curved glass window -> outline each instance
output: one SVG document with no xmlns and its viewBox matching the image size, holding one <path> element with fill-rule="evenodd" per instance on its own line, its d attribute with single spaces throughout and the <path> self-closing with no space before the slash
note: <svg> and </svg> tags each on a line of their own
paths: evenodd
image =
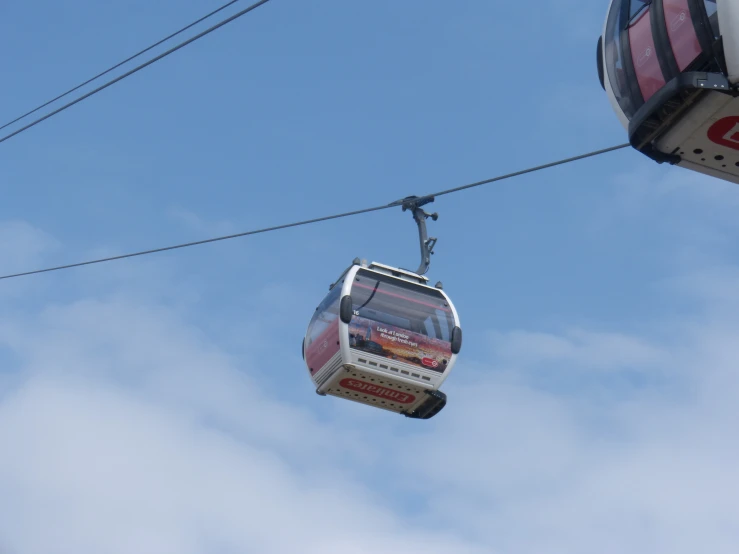
<svg viewBox="0 0 739 554">
<path fill-rule="evenodd" d="M 451 336 L 454 325 L 454 318 L 450 307 L 440 291 L 416 285 L 381 274 L 362 269 L 357 274 L 351 292 L 354 314 L 349 327 L 350 347 L 370 354 L 419 366 L 431 371 L 444 372 L 451 357 Z"/>
<path fill-rule="evenodd" d="M 629 15 L 629 19 L 632 20 L 636 16 L 642 11 L 650 4 L 651 4 L 651 0 L 631 0 L 630 5 Z"/>
<path fill-rule="evenodd" d="M 707 33 L 715 39 L 719 38 L 719 26 L 717 0 L 661 0 L 656 3 L 652 0 L 613 0 L 608 16 L 603 43 L 606 71 L 615 97 L 626 118 L 632 120 L 638 109 L 666 85 L 665 71 L 689 71 L 710 52 L 703 52 L 707 45 L 704 38 L 704 16 L 693 9 L 704 5 L 711 30 Z"/>
<path fill-rule="evenodd" d="M 387 276 L 362 269 L 358 273 L 352 287 L 351 294 L 356 315 L 381 323 L 398 327 L 436 339 L 449 341 L 454 324 L 452 313 L 443 295 L 436 290 L 416 286 L 412 283 L 398 280 Z"/>
<path fill-rule="evenodd" d="M 309 325 L 307 333 L 306 348 L 310 345 L 322 335 L 339 317 L 339 309 L 341 286 L 337 285 L 323 300 L 315 312 Z"/>
<path fill-rule="evenodd" d="M 623 7 L 622 0 L 614 0 L 609 14 L 605 37 L 604 49 L 606 61 L 606 68 L 611 86 L 615 97 L 627 118 L 631 119 L 636 110 L 631 98 L 625 70 L 621 45 L 621 33 L 622 27 L 620 23 L 622 19 Z"/>
</svg>

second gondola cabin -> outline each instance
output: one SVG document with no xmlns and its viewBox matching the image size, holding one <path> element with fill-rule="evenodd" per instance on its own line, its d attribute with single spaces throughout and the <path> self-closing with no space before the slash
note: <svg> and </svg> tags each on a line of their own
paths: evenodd
<svg viewBox="0 0 739 554">
<path fill-rule="evenodd" d="M 425 276 L 377 263 L 367 264 L 355 259 L 354 264 L 344 272 L 318 307 L 308 327 L 303 344 L 303 356 L 318 394 L 339 397 L 419 419 L 430 419 L 446 405 L 446 395 L 438 390 L 451 371 L 461 347 L 462 335 L 456 310 L 440 284 L 435 287 L 429 286 Z"/>
<path fill-rule="evenodd" d="M 669 163 L 739 184 L 739 100 L 736 93 L 739 80 L 739 0 L 611 0 L 602 35 L 598 42 L 598 71 L 600 80 L 618 117 L 627 130 L 630 143 L 635 149 L 659 163 Z"/>
</svg>

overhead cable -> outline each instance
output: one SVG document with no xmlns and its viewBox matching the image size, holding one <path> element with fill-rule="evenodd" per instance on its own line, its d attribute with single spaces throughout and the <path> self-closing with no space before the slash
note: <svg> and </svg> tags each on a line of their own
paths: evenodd
<svg viewBox="0 0 739 554">
<path fill-rule="evenodd" d="M 1 143 L 25 131 L 84 100 L 139 71 L 179 50 L 184 47 L 265 4 L 271 0 L 260 0 L 260 1 L 248 7 L 225 19 L 202 32 L 184 41 L 127 72 L 109 81 L 95 89 L 85 94 L 49 113 L 16 130 L 11 133 L 0 138 Z"/>
<path fill-rule="evenodd" d="M 420 197 L 418 200 L 441 196 L 484 185 L 513 178 L 519 176 L 570 163 L 584 159 L 593 157 L 629 147 L 629 143 L 619 145 L 615 146 L 560 160 L 519 171 L 507 174 L 446 190 Z M 402 205 L 402 199 L 390 205 L 395 206 Z"/>
<path fill-rule="evenodd" d="M 16 118 L 0 126 L 0 131 L 18 122 L 87 85 L 146 53 L 208 19 L 241 0 L 230 0 L 230 1 L 173 33 L 116 64 L 102 72 L 63 93 Z"/>
<path fill-rule="evenodd" d="M 25 272 L 0 276 L 0 280 L 3 280 L 68 269 L 158 253 L 221 241 L 301 226 L 378 211 L 400 206 L 404 203 L 403 199 L 391 203 L 369 208 L 280 225 L 224 236 L 181 244 L 115 256 Z M 599 150 L 520 171 L 446 190 L 419 198 L 423 199 L 449 194 L 526 174 L 588 158 L 628 147 L 630 144 L 626 143 L 621 145 Z"/>
</svg>

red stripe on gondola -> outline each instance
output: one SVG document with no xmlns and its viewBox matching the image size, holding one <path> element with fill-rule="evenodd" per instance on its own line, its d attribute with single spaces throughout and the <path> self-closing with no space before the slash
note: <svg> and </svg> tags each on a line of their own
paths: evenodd
<svg viewBox="0 0 739 554">
<path fill-rule="evenodd" d="M 680 71 L 684 71 L 702 52 L 701 46 L 692 21 L 689 7 L 688 0 L 664 0 L 664 13 L 667 30 L 673 53 Z"/>
<path fill-rule="evenodd" d="M 446 312 L 451 312 L 451 310 L 440 306 L 431 304 L 410 298 L 394 293 L 377 288 L 364 285 L 358 283 L 354 283 L 353 287 L 362 288 L 373 291 L 390 296 L 401 299 L 411 302 L 429 307 L 440 310 Z"/>
<path fill-rule="evenodd" d="M 633 64 L 639 86 L 645 102 L 666 84 L 665 82 L 659 62 L 651 27 L 651 12 L 648 6 L 644 13 L 629 27 L 629 37 Z"/>
</svg>

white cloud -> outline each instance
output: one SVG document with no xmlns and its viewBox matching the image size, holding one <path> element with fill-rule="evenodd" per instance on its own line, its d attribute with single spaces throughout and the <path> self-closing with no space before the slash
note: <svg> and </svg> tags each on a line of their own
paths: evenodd
<svg viewBox="0 0 739 554">
<path fill-rule="evenodd" d="M 609 369 L 632 369 L 641 371 L 665 362 L 668 358 L 667 353 L 644 340 L 617 333 L 593 332 L 581 329 L 571 329 L 560 335 L 522 331 L 492 334 L 492 350 L 495 357 L 507 363 L 512 363 L 522 366 L 543 365 L 550 366 L 555 363 L 564 362 L 574 368 L 590 370 Z"/>
<path fill-rule="evenodd" d="M 245 231 L 248 229 L 239 228 L 230 221 L 209 221 L 192 211 L 179 206 L 172 206 L 168 211 L 168 216 L 186 229 L 192 231 L 198 236 L 197 240 L 206 239 L 218 236 L 234 234 Z"/>
<path fill-rule="evenodd" d="M 369 552 L 380 551 L 481 553 L 463 540 L 427 528 L 405 524 L 384 499 L 372 492 L 351 468 L 373 452 L 334 421 L 323 423 L 304 409 L 266 396 L 254 376 L 260 372 L 251 362 L 231 360 L 195 328 L 181 323 L 176 313 L 163 306 L 139 305 L 134 299 L 116 297 L 55 305 L 34 316 L 5 321 L 0 328 L 0 344 L 18 356 L 23 380 L 9 383 L 0 398 L 0 538 L 9 553 L 84 552 L 287 552 Z M 296 380 L 306 376 L 293 371 Z"/>
<path fill-rule="evenodd" d="M 654 214 L 655 207 L 663 206 L 663 212 L 670 215 L 679 210 L 692 210 L 696 223 L 706 227 L 710 225 L 736 223 L 736 218 L 732 217 L 739 205 L 739 198 L 736 185 L 727 181 L 668 164 L 658 164 L 640 154 L 634 152 L 636 162 L 633 169 L 614 176 L 613 181 L 618 188 L 617 193 L 609 207 L 620 209 L 610 212 L 610 219 L 621 216 L 625 213 L 633 215 Z M 695 218 L 695 212 L 698 208 L 712 211 L 715 217 L 706 224 L 706 219 Z"/>
<path fill-rule="evenodd" d="M 679 294 L 695 303 L 699 304 L 703 310 L 709 310 L 714 317 L 721 315 L 732 317 L 736 314 L 739 307 L 739 290 L 736 285 L 739 280 L 739 268 L 725 265 L 706 265 L 706 266 L 664 280 L 662 286 L 671 293 Z"/>
<path fill-rule="evenodd" d="M 470 552 L 457 542 L 439 537 L 438 543 L 396 523 L 390 515 L 370 503 L 363 488 L 338 478 L 301 477 L 276 453 L 218 433 L 179 413 L 111 387 L 37 378 L 30 381 L 0 408 L 0 441 L 13 449 L 0 459 L 0 488 L 7 492 L 2 503 L 0 532 L 12 551 L 28 553 L 57 552 L 213 552 L 217 544 L 244 552 L 327 552 L 424 551 L 418 543 L 427 543 L 428 551 L 441 553 L 447 547 Z M 342 545 L 354 545 L 348 551 Z"/>
<path fill-rule="evenodd" d="M 54 251 L 59 245 L 58 241 L 43 231 L 23 221 L 0 221 L 0 274 L 5 275 L 11 273 L 26 271 L 30 269 L 36 269 L 35 265 L 39 264 L 43 257 Z"/>
<path fill-rule="evenodd" d="M 43 266 L 42 262 L 59 249 L 60 243 L 50 235 L 38 228 L 24 221 L 18 220 L 0 221 L 0 275 L 4 276 L 38 269 Z M 32 278 L 26 279 L 8 279 L 0 281 L 0 300 L 7 302 L 15 298 L 21 298 L 35 287 L 38 287 L 38 282 L 34 283 Z"/>
<path fill-rule="evenodd" d="M 739 513 L 735 507 L 739 491 L 739 444 L 735 439 L 739 410 L 735 399 L 739 390 L 739 317 L 715 312 L 709 303 L 699 314 L 650 326 L 656 336 L 667 337 L 656 343 L 619 335 L 585 333 L 557 335 L 529 333 L 498 334 L 494 345 L 504 353 L 505 367 L 492 366 L 453 386 L 449 410 L 431 433 L 408 446 L 423 450 L 424 478 L 435 483 L 439 501 L 456 526 L 506 552 L 567 554 L 642 552 L 685 554 L 700 551 L 735 553 L 739 538 Z M 625 391 L 612 384 L 618 362 L 637 366 L 641 362 L 661 377 L 637 383 Z M 541 375 L 519 369 L 535 361 L 553 373 L 543 387 Z M 614 360 L 610 373 L 598 372 L 600 359 Z M 717 284 L 726 287 L 727 274 L 723 274 Z"/>
<path fill-rule="evenodd" d="M 739 271 L 726 266 L 672 281 L 667 293 L 700 305 L 689 316 L 643 325 L 649 335 L 563 326 L 563 332 L 525 330 L 490 334 L 493 363 L 477 364 L 465 357 L 445 386 L 451 402 L 434 421 L 418 422 L 329 399 L 319 400 L 337 409 L 317 415 L 309 402 L 292 404 L 267 392 L 258 360 L 233 356 L 202 330 L 187 309 L 155 293 L 176 286 L 170 273 L 144 297 L 110 282 L 113 293 L 87 293 L 80 300 L 54 303 L 37 312 L 0 312 L 0 360 L 8 360 L 0 370 L 0 545 L 2 554 L 156 552 L 300 552 L 328 554 L 382 552 L 546 554 L 735 552 L 739 536 L 739 447 L 734 439 L 739 385 L 739 320 L 720 300 L 739 287 Z M 301 367 L 283 368 L 286 390 L 307 379 Z M 614 381 L 634 374 L 651 377 L 614 391 Z M 267 287 L 266 298 L 283 298 L 284 289 Z M 251 318 L 263 317 L 256 304 Z"/>
</svg>

